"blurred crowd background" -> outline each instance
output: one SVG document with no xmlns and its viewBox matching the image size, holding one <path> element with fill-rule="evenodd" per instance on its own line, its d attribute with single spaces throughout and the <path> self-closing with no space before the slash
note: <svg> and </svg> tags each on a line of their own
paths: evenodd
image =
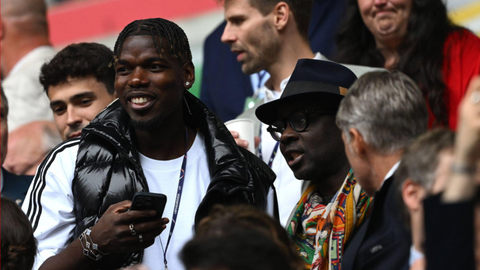
<svg viewBox="0 0 480 270">
<path fill-rule="evenodd" d="M 69 44 L 79 42 L 99 42 L 112 49 L 119 32 L 125 25 L 134 20 L 141 18 L 160 17 L 174 21 L 185 31 L 189 39 L 193 57 L 193 61 L 196 68 L 196 82 L 190 90 L 195 96 L 200 97 L 203 60 L 203 46 L 205 39 L 224 19 L 222 5 L 216 0 L 90 0 L 47 0 L 49 7 L 48 14 L 51 42 L 58 51 Z M 454 23 L 466 27 L 480 36 L 480 0 L 451 0 L 446 2 L 450 17 Z"/>
</svg>

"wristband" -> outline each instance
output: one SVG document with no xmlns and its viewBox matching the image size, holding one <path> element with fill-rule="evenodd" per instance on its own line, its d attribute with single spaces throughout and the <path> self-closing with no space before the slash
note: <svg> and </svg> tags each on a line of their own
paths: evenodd
<svg viewBox="0 0 480 270">
<path fill-rule="evenodd" d="M 99 261 L 103 256 L 108 255 L 108 253 L 101 252 L 98 248 L 98 245 L 94 243 L 91 237 L 91 232 L 90 228 L 88 228 L 79 236 L 79 240 L 82 246 L 84 255 L 95 261 Z"/>
</svg>

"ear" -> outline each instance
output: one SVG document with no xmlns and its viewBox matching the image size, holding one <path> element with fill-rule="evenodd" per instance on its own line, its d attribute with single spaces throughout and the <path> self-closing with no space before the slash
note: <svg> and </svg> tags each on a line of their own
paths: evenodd
<svg viewBox="0 0 480 270">
<path fill-rule="evenodd" d="M 184 86 L 187 90 L 190 89 L 195 81 L 195 69 L 193 64 L 192 61 L 188 61 L 188 62 L 184 64 L 183 68 L 184 72 L 183 79 L 183 84 Z"/>
<path fill-rule="evenodd" d="M 425 196 L 425 191 L 423 187 L 418 184 L 414 182 L 409 178 L 407 178 L 402 185 L 402 197 L 405 204 L 410 211 L 417 211 L 422 206 L 422 202 Z"/>
<path fill-rule="evenodd" d="M 274 23 L 277 30 L 279 31 L 285 28 L 288 22 L 290 15 L 290 9 L 287 3 L 283 2 L 279 2 L 274 8 L 272 12 L 273 12 L 274 18 Z"/>
<path fill-rule="evenodd" d="M 354 128 L 350 128 L 349 132 L 350 138 L 350 146 L 352 153 L 352 154 L 357 155 L 361 157 L 365 156 L 367 152 L 367 145 L 364 139 L 362 134 L 356 129 Z"/>
</svg>

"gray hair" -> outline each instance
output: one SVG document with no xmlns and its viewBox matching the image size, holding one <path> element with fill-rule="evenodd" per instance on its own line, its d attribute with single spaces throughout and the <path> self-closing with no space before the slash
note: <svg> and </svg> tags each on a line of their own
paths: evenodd
<svg viewBox="0 0 480 270">
<path fill-rule="evenodd" d="M 453 149 L 455 137 L 454 131 L 442 128 L 440 129 L 433 130 L 421 136 L 408 147 L 404 154 L 400 165 L 396 172 L 396 179 L 401 182 L 408 178 L 420 185 L 428 191 L 432 188 L 436 178 L 436 172 L 439 161 L 438 155 L 442 150 Z"/>
<path fill-rule="evenodd" d="M 353 127 L 360 132 L 367 144 L 382 153 L 390 153 L 405 149 L 417 137 L 427 131 L 428 121 L 428 114 L 425 100 L 416 83 L 407 76 L 400 72 L 370 72 L 360 77 L 350 88 L 340 105 L 336 120 L 337 125 L 345 135 L 348 142 L 351 140 L 349 130 Z"/>
<path fill-rule="evenodd" d="M 8 105 L 8 101 L 6 96 L 4 92 L 3 85 L 1 88 L 1 102 L 2 104 L 5 108 L 6 113 L 8 114 L 8 109 L 9 109 Z"/>
<path fill-rule="evenodd" d="M 397 200 L 401 203 L 398 205 L 403 205 L 402 214 L 404 218 L 404 221 L 409 222 L 409 215 L 408 210 L 403 203 L 402 194 L 402 186 L 406 179 L 410 179 L 415 183 L 423 187 L 429 195 L 437 177 L 437 171 L 439 163 L 439 156 L 440 152 L 450 149 L 453 150 L 455 138 L 455 134 L 453 131 L 442 128 L 440 129 L 433 130 L 421 136 L 410 145 L 405 151 L 400 164 L 395 173 L 395 183 L 397 191 Z"/>
</svg>

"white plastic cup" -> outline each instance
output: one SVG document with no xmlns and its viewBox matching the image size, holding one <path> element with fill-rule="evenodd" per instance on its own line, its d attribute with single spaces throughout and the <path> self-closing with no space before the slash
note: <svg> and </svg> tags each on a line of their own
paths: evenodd
<svg viewBox="0 0 480 270">
<path fill-rule="evenodd" d="M 254 136 L 254 122 L 249 119 L 243 118 L 241 119 L 237 119 L 231 120 L 225 123 L 226 127 L 231 131 L 234 131 L 239 133 L 239 137 L 240 139 L 248 141 L 248 150 L 254 153 L 255 149 Z"/>
</svg>

